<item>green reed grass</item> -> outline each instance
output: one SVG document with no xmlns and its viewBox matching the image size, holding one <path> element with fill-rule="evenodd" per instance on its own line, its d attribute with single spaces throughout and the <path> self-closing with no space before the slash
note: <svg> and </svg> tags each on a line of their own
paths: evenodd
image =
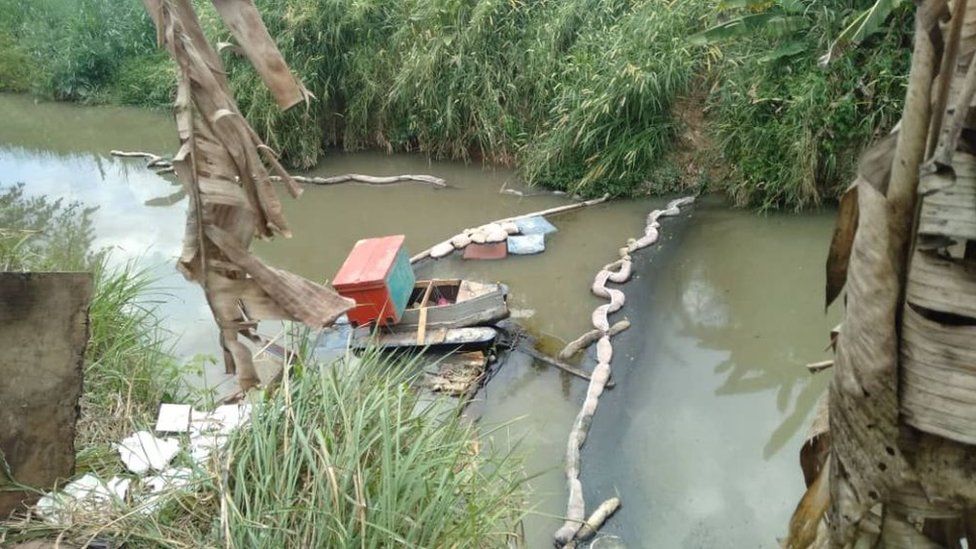
<svg viewBox="0 0 976 549">
<path fill-rule="evenodd" d="M 674 112 L 675 101 L 703 88 L 711 91 L 709 101 L 692 100 L 691 107 L 707 109 L 704 145 L 710 150 L 682 152 L 695 165 L 709 165 L 719 149 L 728 177 L 721 184 L 739 204 L 765 208 L 804 208 L 834 197 L 850 178 L 858 151 L 894 125 L 902 101 L 911 34 L 911 10 L 900 7 L 879 33 L 823 70 L 816 62 L 852 15 L 873 0 L 811 0 L 750 4 L 677 0 L 255 0 L 288 63 L 318 99 L 309 106 L 282 113 L 247 61 L 224 53 L 232 88 L 248 121 L 292 167 L 307 168 L 319 162 L 330 148 L 417 151 L 436 157 L 486 161 L 516 167 L 526 182 L 591 196 L 606 193 L 623 196 L 674 191 L 674 180 L 662 181 L 659 174 L 671 172 L 676 139 L 685 129 Z M 39 0 L 32 2 L 0 0 L 0 39 L 17 45 L 0 52 L 0 81 L 22 90 L 27 73 L 33 90 L 56 98 L 92 102 L 106 101 L 156 106 L 170 103 L 175 72 L 172 63 L 155 46 L 152 25 L 138 0 Z M 737 14 L 767 9 L 789 11 L 791 24 L 754 28 L 716 46 L 701 46 L 692 38 L 702 30 Z M 194 3 L 213 42 L 232 40 L 208 1 Z"/>
<path fill-rule="evenodd" d="M 228 492 L 231 503 L 227 528 L 234 545 L 326 547 L 345 546 L 380 547 L 399 545 L 414 547 L 446 547 L 501 546 L 511 539 L 522 510 L 521 475 L 511 455 L 495 454 L 477 445 L 478 433 L 456 413 L 439 414 L 440 402 L 423 402 L 412 384 L 412 364 L 395 362 L 374 352 L 362 358 L 325 367 L 300 367 L 293 378 L 257 409 L 250 425 L 229 445 Z"/>
<path fill-rule="evenodd" d="M 251 422 L 233 435 L 227 447 L 212 461 L 197 468 L 193 485 L 172 495 L 157 512 L 145 515 L 126 507 L 97 516 L 77 515 L 69 526 L 57 527 L 34 521 L 18 523 L 6 541 L 57 535 L 70 542 L 98 538 L 133 547 L 498 547 L 515 540 L 515 530 L 524 512 L 523 479 L 520 466 L 511 454 L 491 450 L 451 404 L 423 401 L 413 387 L 413 366 L 372 352 L 359 359 L 348 358 L 332 364 L 298 363 L 280 388 L 254 403 Z"/>
<path fill-rule="evenodd" d="M 94 281 L 94 292 L 89 311 L 89 339 L 85 355 L 84 386 L 76 443 L 83 467 L 95 457 L 106 454 L 110 444 L 126 436 L 133 427 L 150 423 L 160 402 L 175 398 L 179 384 L 180 372 L 176 359 L 168 352 L 169 345 L 153 303 L 158 297 L 154 279 L 149 272 L 130 263 L 112 268 L 105 250 L 93 250 L 94 231 L 92 219 L 95 209 L 41 196 L 27 196 L 22 185 L 0 187 L 0 267 L 8 271 L 92 271 Z"/>
</svg>

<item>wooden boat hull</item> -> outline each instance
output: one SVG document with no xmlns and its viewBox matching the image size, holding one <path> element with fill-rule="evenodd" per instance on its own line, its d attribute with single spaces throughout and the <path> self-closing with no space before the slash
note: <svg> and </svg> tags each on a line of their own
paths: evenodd
<svg viewBox="0 0 976 549">
<path fill-rule="evenodd" d="M 318 358 L 326 360 L 333 359 L 346 353 L 347 349 L 360 350 L 372 347 L 387 349 L 398 349 L 435 347 L 444 348 L 481 349 L 490 346 L 495 340 L 499 331 L 492 327 L 473 327 L 437 329 L 426 331 L 423 341 L 418 342 L 417 332 L 387 332 L 373 333 L 367 328 L 352 329 L 348 324 L 324 331 L 320 334 L 315 346 L 315 353 Z"/>
<path fill-rule="evenodd" d="M 490 327 L 467 327 L 463 328 L 447 328 L 428 330 L 424 335 L 424 340 L 418 341 L 417 332 L 403 332 L 399 331 L 374 334 L 366 333 L 354 335 L 351 341 L 351 346 L 355 349 L 363 349 L 371 346 L 375 346 L 386 349 L 396 349 L 414 347 L 438 347 L 445 346 L 461 348 L 481 348 L 486 347 L 493 343 L 498 334 L 497 329 Z"/>
<path fill-rule="evenodd" d="M 442 291 L 450 295 L 457 295 L 459 291 L 463 294 L 465 285 L 478 285 L 478 293 L 469 298 L 441 305 L 432 305 L 417 307 L 408 306 L 402 314 L 399 322 L 391 328 L 395 332 L 417 332 L 418 328 L 423 324 L 427 330 L 448 329 L 489 325 L 505 319 L 510 315 L 507 303 L 508 288 L 502 284 L 480 284 L 455 279 L 435 280 L 418 281 L 415 286 L 414 295 L 432 286 L 433 293 Z M 412 295 L 411 304 L 415 301 Z"/>
</svg>

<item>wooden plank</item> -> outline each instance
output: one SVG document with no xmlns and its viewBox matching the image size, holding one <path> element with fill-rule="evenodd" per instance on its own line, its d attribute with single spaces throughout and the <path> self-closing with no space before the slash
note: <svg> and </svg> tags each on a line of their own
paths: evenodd
<svg viewBox="0 0 976 549">
<path fill-rule="evenodd" d="M 74 443 L 79 399 L 82 389 L 84 354 L 88 338 L 88 309 L 92 295 L 92 279 L 89 273 L 0 273 L 0 341 L 6 341 L 0 361 L 0 449 L 15 480 L 45 492 L 73 474 L 75 460 Z M 10 481 L 0 472 L 0 519 L 21 505 L 33 503 L 40 494 L 5 490 Z"/>
</svg>

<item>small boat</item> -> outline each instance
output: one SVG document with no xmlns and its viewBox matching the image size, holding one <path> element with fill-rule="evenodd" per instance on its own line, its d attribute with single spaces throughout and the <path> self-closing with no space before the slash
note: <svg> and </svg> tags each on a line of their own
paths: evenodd
<svg viewBox="0 0 976 549">
<path fill-rule="evenodd" d="M 393 331 L 382 331 L 378 333 L 371 333 L 367 328 L 359 328 L 354 331 L 349 345 L 355 349 L 364 349 L 372 346 L 376 346 L 386 349 L 392 349 L 414 347 L 445 347 L 471 349 L 488 347 L 498 335 L 498 331 L 494 327 L 480 326 L 459 328 L 443 328 L 428 330 L 423 334 L 423 338 L 419 340 L 417 332 Z"/>
<path fill-rule="evenodd" d="M 417 280 L 407 306 L 397 324 L 384 326 L 378 330 L 371 326 L 355 327 L 341 320 L 320 334 L 316 347 L 324 356 L 344 352 L 346 348 L 361 349 L 372 346 L 388 349 L 400 349 L 414 347 L 448 347 L 456 349 L 475 349 L 488 347 L 499 334 L 491 325 L 508 317 L 507 288 L 504 284 L 482 283 L 457 279 Z"/>
<path fill-rule="evenodd" d="M 503 284 L 485 283 L 456 279 L 417 280 L 407 306 L 396 325 L 390 327 L 393 332 L 410 332 L 415 333 L 423 326 L 425 330 L 446 329 L 491 325 L 510 316 L 507 301 L 508 288 Z"/>
</svg>

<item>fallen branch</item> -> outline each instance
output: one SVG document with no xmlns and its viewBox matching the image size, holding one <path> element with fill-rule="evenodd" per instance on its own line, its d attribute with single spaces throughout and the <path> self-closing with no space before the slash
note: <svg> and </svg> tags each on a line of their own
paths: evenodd
<svg viewBox="0 0 976 549">
<path fill-rule="evenodd" d="M 357 174 L 346 174 L 342 175 L 327 177 L 291 176 L 295 181 L 308 184 L 323 185 L 332 185 L 352 182 L 373 185 L 380 185 L 393 184 L 405 182 L 417 182 L 426 183 L 438 188 L 444 188 L 449 186 L 444 179 L 429 175 L 423 175 L 407 174 L 391 176 L 372 176 Z M 272 180 L 278 180 L 281 178 L 273 177 Z"/>
<path fill-rule="evenodd" d="M 555 367 L 572 375 L 588 381 L 591 380 L 591 375 L 583 370 L 551 357 L 527 344 L 519 347 L 519 349 L 536 359 L 548 365 Z M 609 389 L 615 385 L 613 381 L 609 381 L 606 385 Z"/>
<path fill-rule="evenodd" d="M 806 364 L 806 368 L 812 373 L 817 373 L 833 366 L 835 360 L 829 359 L 823 361 Z"/>
<path fill-rule="evenodd" d="M 152 153 L 137 151 L 129 151 L 111 150 L 110 154 L 117 157 L 138 158 L 146 158 L 146 167 L 151 168 L 156 168 L 158 173 L 169 173 L 173 171 L 172 165 L 171 161 L 161 156 Z"/>
<path fill-rule="evenodd" d="M 494 224 L 498 225 L 532 217 L 547 217 L 580 209 L 586 207 L 599 204 L 604 202 L 609 198 L 609 194 L 605 194 L 601 198 L 560 206 L 501 219 L 484 224 L 485 225 Z M 416 263 L 431 256 L 432 250 L 439 247 L 445 247 L 450 244 L 453 248 L 452 240 L 461 236 L 464 233 L 459 233 L 413 256 L 410 260 L 411 264 Z"/>
</svg>

